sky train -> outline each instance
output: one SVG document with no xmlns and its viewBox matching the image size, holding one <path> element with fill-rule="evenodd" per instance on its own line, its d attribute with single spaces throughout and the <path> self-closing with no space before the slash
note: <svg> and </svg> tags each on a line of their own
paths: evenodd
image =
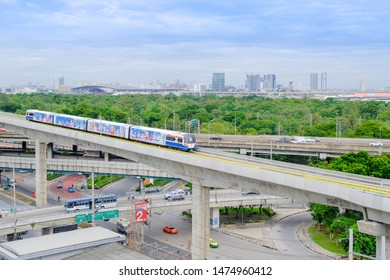
<svg viewBox="0 0 390 280">
<path fill-rule="evenodd" d="M 107 135 L 120 138 L 162 146 L 177 149 L 184 151 L 188 151 L 197 150 L 195 134 L 167 130 L 114 122 L 103 120 L 82 117 L 30 109 L 26 111 L 26 120 L 49 124 L 68 128 L 78 130 Z"/>
</svg>

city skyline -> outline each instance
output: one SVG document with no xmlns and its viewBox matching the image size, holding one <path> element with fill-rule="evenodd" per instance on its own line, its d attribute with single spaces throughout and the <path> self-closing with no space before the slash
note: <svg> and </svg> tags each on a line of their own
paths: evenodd
<svg viewBox="0 0 390 280">
<path fill-rule="evenodd" d="M 0 0 L 0 12 L 3 22 L 0 27 L 3 43 L 0 47 L 0 58 L 3 66 L 0 71 L 0 86 L 20 85 L 29 83 L 51 85 L 61 77 L 65 77 L 66 84 L 70 85 L 82 81 L 123 85 L 148 84 L 152 81 L 168 83 L 178 80 L 188 83 L 211 84 L 213 73 L 225 73 L 225 85 L 245 86 L 246 73 L 266 74 L 273 73 L 277 76 L 277 83 L 288 87 L 291 80 L 295 88 L 310 88 L 310 73 L 328 73 L 326 89 L 359 89 L 361 80 L 365 80 L 365 89 L 381 89 L 390 87 L 389 51 L 390 33 L 387 27 L 390 4 L 385 0 L 367 1 L 303 1 L 201 1 L 151 1 L 144 3 L 138 1 L 104 0 L 97 1 L 85 0 L 41 1 Z"/>
</svg>

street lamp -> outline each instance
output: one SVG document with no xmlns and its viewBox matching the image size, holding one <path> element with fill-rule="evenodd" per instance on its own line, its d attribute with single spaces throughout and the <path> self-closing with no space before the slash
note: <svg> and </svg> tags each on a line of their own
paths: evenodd
<svg viewBox="0 0 390 280">
<path fill-rule="evenodd" d="M 235 115 L 234 128 L 234 132 L 236 136 L 236 126 L 237 122 L 236 113 L 236 107 L 235 109 Z"/>
</svg>

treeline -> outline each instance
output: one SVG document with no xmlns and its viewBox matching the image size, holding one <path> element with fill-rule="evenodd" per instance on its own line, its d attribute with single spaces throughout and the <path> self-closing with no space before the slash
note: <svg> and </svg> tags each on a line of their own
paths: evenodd
<svg viewBox="0 0 390 280">
<path fill-rule="evenodd" d="M 189 121 L 195 119 L 200 120 L 200 133 L 207 133 L 253 135 L 301 135 L 322 137 L 381 138 L 390 138 L 390 104 L 385 102 L 369 101 L 339 101 L 331 98 L 326 100 L 308 99 L 275 99 L 251 96 L 247 97 L 219 97 L 212 95 L 198 97 L 187 95 L 177 96 L 173 94 L 163 95 L 154 94 L 146 95 L 138 95 L 128 94 L 115 96 L 83 94 L 45 94 L 41 93 L 29 94 L 8 94 L 0 93 L 0 110 L 13 113 L 24 114 L 26 110 L 31 108 L 55 112 L 109 120 L 153 127 L 179 130 L 184 131 L 189 129 Z M 192 126 L 190 131 L 198 131 Z"/>
</svg>

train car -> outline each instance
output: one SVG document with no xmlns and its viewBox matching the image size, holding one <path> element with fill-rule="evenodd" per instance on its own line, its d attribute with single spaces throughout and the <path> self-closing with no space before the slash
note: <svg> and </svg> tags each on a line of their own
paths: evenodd
<svg viewBox="0 0 390 280">
<path fill-rule="evenodd" d="M 32 121 L 51 124 L 63 127 L 107 135 L 120 138 L 157 145 L 178 149 L 184 151 L 189 151 L 196 150 L 196 138 L 194 134 L 153 128 L 141 126 L 136 126 L 114 122 L 87 118 L 63 114 L 59 114 L 31 109 L 26 111 L 26 119 Z"/>
<path fill-rule="evenodd" d="M 89 118 L 75 116 L 63 114 L 54 114 L 54 119 L 53 124 L 59 126 L 66 127 L 74 129 L 86 131 L 87 129 L 87 120 L 88 122 Z"/>
<path fill-rule="evenodd" d="M 178 132 L 153 128 L 140 126 L 131 126 L 130 129 L 130 140 L 137 141 L 178 149 L 185 151 L 194 150 L 196 149 L 196 142 L 195 135 L 187 133 Z"/>
<path fill-rule="evenodd" d="M 88 122 L 87 127 L 87 131 L 89 132 L 100 133 L 106 135 L 123 138 L 128 139 L 129 139 L 129 130 L 131 125 L 114 122 L 103 120 L 89 119 Z"/>
<path fill-rule="evenodd" d="M 31 109 L 30 109 L 26 111 L 26 120 L 34 121 L 43 123 L 52 124 L 53 124 L 54 114 L 54 113 L 43 111 Z"/>
</svg>

